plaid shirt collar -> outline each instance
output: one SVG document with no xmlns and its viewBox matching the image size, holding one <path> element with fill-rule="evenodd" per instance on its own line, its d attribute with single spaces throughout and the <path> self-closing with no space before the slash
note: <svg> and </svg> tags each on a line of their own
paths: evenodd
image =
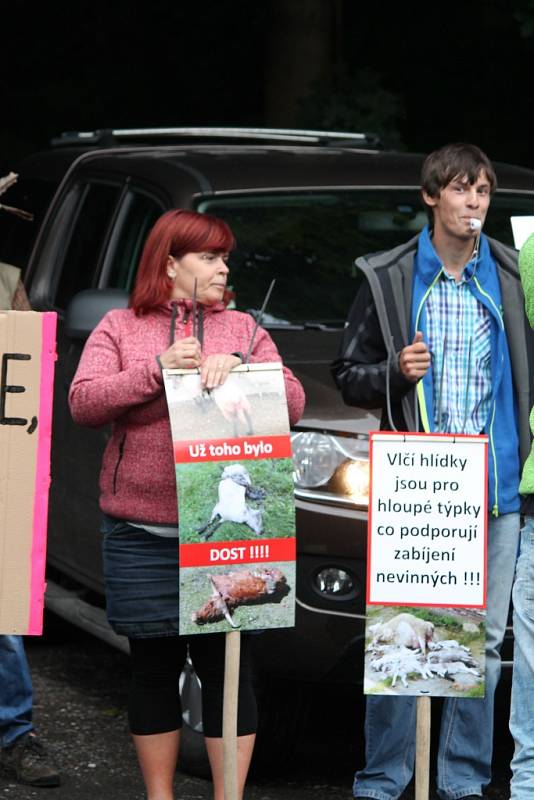
<svg viewBox="0 0 534 800">
<path fill-rule="evenodd" d="M 430 228 L 427 224 L 420 234 L 417 263 L 420 276 L 427 285 L 430 285 L 438 273 L 441 269 L 448 278 L 452 277 L 447 272 L 433 245 Z M 485 236 L 480 237 L 478 254 L 474 250 L 471 258 L 464 267 L 462 281 L 470 281 L 476 273 L 479 277 L 484 254 L 489 255 L 489 246 Z"/>
</svg>

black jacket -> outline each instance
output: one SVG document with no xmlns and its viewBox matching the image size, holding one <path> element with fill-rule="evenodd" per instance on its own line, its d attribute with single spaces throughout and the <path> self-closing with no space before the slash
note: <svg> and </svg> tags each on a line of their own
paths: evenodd
<svg viewBox="0 0 534 800">
<path fill-rule="evenodd" d="M 362 407 L 382 409 L 381 429 L 391 429 L 387 411 L 388 377 L 392 419 L 397 429 L 407 431 L 418 429 L 414 385 L 399 372 L 398 357 L 401 350 L 411 342 L 410 329 L 413 267 L 419 235 L 404 244 L 387 252 L 371 254 L 356 260 L 356 266 L 363 272 L 364 278 L 351 308 L 338 356 L 331 366 L 333 376 L 346 404 Z M 518 403 L 521 462 L 527 457 L 530 447 L 529 413 L 533 403 L 530 388 L 530 369 L 534 362 L 534 337 L 524 314 L 524 298 L 517 266 L 517 252 L 495 240 L 489 239 L 490 248 L 497 263 L 501 288 L 504 322 L 510 354 L 515 391 Z"/>
</svg>

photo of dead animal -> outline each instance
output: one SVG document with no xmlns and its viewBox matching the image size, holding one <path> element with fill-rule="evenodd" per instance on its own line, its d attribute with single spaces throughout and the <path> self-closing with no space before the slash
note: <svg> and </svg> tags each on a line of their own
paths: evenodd
<svg viewBox="0 0 534 800">
<path fill-rule="evenodd" d="M 209 521 L 197 531 L 199 535 L 204 541 L 211 537 L 217 528 L 225 521 L 247 525 L 257 536 L 262 534 L 263 501 L 266 495 L 265 489 L 253 488 L 248 470 L 241 464 L 231 464 L 224 467 L 218 487 L 218 500 L 213 508 Z M 248 504 L 250 500 L 258 501 L 259 505 L 256 509 Z"/>
<path fill-rule="evenodd" d="M 192 621 L 201 624 L 218 620 L 224 617 L 231 626 L 235 628 L 239 627 L 232 618 L 230 611 L 240 604 L 265 602 L 281 588 L 287 582 L 284 574 L 278 569 L 266 567 L 252 570 L 239 569 L 226 574 L 214 575 L 209 575 L 212 588 L 211 597 L 199 610 L 192 615 Z"/>
<path fill-rule="evenodd" d="M 252 371 L 231 372 L 224 383 L 215 389 L 208 391 L 202 388 L 199 374 L 191 371 L 184 375 L 181 371 L 172 372 L 165 380 L 165 388 L 171 423 L 173 441 L 189 439 L 192 430 L 198 439 L 231 439 L 254 436 L 287 434 L 289 429 L 284 383 L 281 371 L 255 369 L 261 365 L 251 365 Z"/>
<path fill-rule="evenodd" d="M 244 459 L 240 461 L 213 461 L 201 463 L 185 463 L 176 465 L 176 474 L 180 523 L 179 532 L 181 544 L 208 542 L 237 541 L 295 537 L 295 516 L 293 486 L 293 467 L 291 458 L 280 459 Z"/>
<path fill-rule="evenodd" d="M 276 562 L 203 567 L 182 570 L 180 589 L 180 632 L 184 634 L 226 631 L 230 628 L 244 630 L 287 627 L 294 626 L 294 603 L 292 597 L 292 588 L 295 584 L 295 562 Z"/>
<path fill-rule="evenodd" d="M 368 628 L 373 637 L 373 645 L 382 642 L 389 643 L 414 649 L 419 648 L 422 652 L 426 652 L 428 643 L 432 640 L 434 629 L 433 623 L 420 619 L 412 614 L 402 613 L 385 622 L 378 622 Z"/>
<path fill-rule="evenodd" d="M 485 612 L 472 609 L 402 609 L 391 607 L 367 607 L 372 609 L 372 620 L 368 618 L 366 635 L 364 692 L 368 694 L 403 694 L 441 696 L 484 697 L 485 639 Z"/>
</svg>

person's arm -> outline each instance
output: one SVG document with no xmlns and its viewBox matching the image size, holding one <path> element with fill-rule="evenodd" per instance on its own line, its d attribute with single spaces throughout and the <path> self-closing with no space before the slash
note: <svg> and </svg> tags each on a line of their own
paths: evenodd
<svg viewBox="0 0 534 800">
<path fill-rule="evenodd" d="M 518 262 L 521 280 L 525 297 L 525 311 L 530 324 L 534 329 L 534 233 L 526 241 L 520 250 Z"/>
<path fill-rule="evenodd" d="M 133 407 L 153 400 L 163 393 L 163 380 L 160 367 L 155 357 L 144 357 L 141 353 L 137 362 L 126 369 L 122 367 L 120 351 L 120 329 L 113 312 L 109 312 L 102 320 L 87 341 L 76 373 L 69 391 L 69 406 L 74 420 L 81 425 L 98 426 L 110 423 Z"/>
<path fill-rule="evenodd" d="M 31 307 L 26 291 L 23 284 L 21 280 L 19 279 L 12 301 L 12 310 L 21 311 L 30 311 Z"/>
<path fill-rule="evenodd" d="M 331 366 L 332 374 L 346 404 L 368 408 L 382 408 L 386 402 L 387 353 L 377 313 L 368 282 L 364 279 L 349 313 L 348 324 L 344 332 L 338 356 Z M 399 359 L 402 353 L 406 354 L 407 347 L 390 360 L 390 395 L 392 400 L 397 401 L 401 399 L 413 388 L 414 381 L 408 379 L 400 370 Z"/>
</svg>

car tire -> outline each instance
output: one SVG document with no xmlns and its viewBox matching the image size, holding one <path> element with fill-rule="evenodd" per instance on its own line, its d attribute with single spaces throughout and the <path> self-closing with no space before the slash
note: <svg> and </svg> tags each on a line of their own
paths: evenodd
<svg viewBox="0 0 534 800">
<path fill-rule="evenodd" d="M 256 678 L 256 689 L 258 704 L 258 727 L 257 738 L 250 770 L 250 776 L 259 778 L 281 772 L 291 763 L 296 744 L 304 732 L 309 719 L 312 699 L 312 688 L 305 683 L 263 678 Z M 196 777 L 211 779 L 211 773 L 202 731 L 201 712 L 201 686 L 191 665 L 188 661 L 180 680 L 183 720 L 178 767 L 181 771 Z"/>
<path fill-rule="evenodd" d="M 297 744 L 302 738 L 309 722 L 312 705 L 312 695 L 311 688 L 307 683 L 264 678 L 260 681 L 257 689 L 258 703 L 258 733 L 250 770 L 250 776 L 260 778 L 283 772 L 293 761 Z"/>
<path fill-rule="evenodd" d="M 211 780 L 211 772 L 203 735 L 202 732 L 193 729 L 185 722 L 182 728 L 180 744 L 180 753 L 178 763 L 178 770 L 192 776 L 208 780 Z"/>
</svg>

